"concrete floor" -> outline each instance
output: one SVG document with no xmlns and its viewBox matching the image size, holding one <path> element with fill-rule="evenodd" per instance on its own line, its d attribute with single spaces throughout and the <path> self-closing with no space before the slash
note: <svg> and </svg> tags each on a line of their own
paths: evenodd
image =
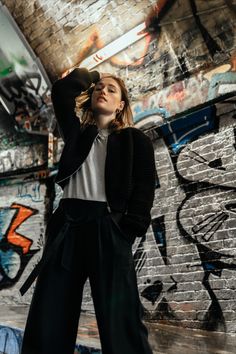
<svg viewBox="0 0 236 354">
<path fill-rule="evenodd" d="M 232 336 L 220 333 L 202 331 L 198 330 L 191 330 L 172 326 L 156 324 L 157 323 L 146 323 L 149 330 L 149 340 L 155 354 L 236 354 L 236 336 Z M 93 315 L 86 313 L 82 313 L 80 320 L 80 325 L 78 331 L 77 343 L 87 347 L 100 348 L 99 336 L 95 317 Z M 28 309 L 27 307 L 7 306 L 0 306 L 0 326 L 7 326 L 15 328 L 24 329 Z"/>
</svg>

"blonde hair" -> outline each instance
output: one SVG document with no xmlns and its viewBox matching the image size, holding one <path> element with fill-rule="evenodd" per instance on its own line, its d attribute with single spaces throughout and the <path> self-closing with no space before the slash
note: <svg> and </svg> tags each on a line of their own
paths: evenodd
<svg viewBox="0 0 236 354">
<path fill-rule="evenodd" d="M 108 128 L 114 131 L 119 130 L 126 127 L 134 125 L 133 120 L 133 116 L 129 101 L 128 92 L 122 79 L 113 75 L 108 76 L 109 77 L 115 80 L 118 84 L 121 90 L 121 100 L 125 102 L 124 108 L 116 113 L 116 116 L 109 124 Z M 75 108 L 76 116 L 80 119 L 82 126 L 84 126 L 97 123 L 94 118 L 93 113 L 91 106 L 91 99 L 95 84 L 93 84 L 88 89 L 75 98 L 76 104 Z"/>
</svg>

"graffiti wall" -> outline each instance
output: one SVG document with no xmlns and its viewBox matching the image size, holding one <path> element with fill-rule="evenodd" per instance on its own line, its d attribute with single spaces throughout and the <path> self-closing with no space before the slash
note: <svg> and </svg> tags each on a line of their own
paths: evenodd
<svg viewBox="0 0 236 354">
<path fill-rule="evenodd" d="M 54 123 L 54 117 L 50 101 L 50 83 L 39 60 L 31 50 L 6 8 L 0 5 L 0 22 L 1 26 L 0 37 L 0 141 L 0 176 L 2 177 L 45 168 L 47 166 L 48 148 L 48 132 L 55 128 Z"/>
<path fill-rule="evenodd" d="M 10 116 L 14 123 L 15 129 L 18 131 L 46 134 L 52 122 L 50 115 L 53 119 L 52 109 L 50 103 L 50 82 L 39 60 L 29 46 L 22 33 L 17 26 L 12 17 L 5 7 L 0 4 L 0 21 L 1 25 L 0 38 L 0 101 L 3 107 Z"/>
<path fill-rule="evenodd" d="M 225 102 L 215 106 L 211 106 L 163 125 L 153 130 L 149 133 L 153 141 L 155 152 L 157 179 L 151 226 L 143 239 L 137 238 L 133 247 L 133 251 L 141 300 L 144 306 L 146 318 L 160 322 L 189 327 L 227 332 L 235 332 L 236 290 L 235 272 L 236 268 L 236 244 L 235 240 L 236 224 L 236 191 L 235 186 L 236 176 L 235 172 L 236 166 L 235 148 L 236 136 L 236 120 L 234 104 Z M 88 310 L 92 309 L 89 287 L 88 283 L 84 296 L 84 308 Z"/>
<path fill-rule="evenodd" d="M 20 351 L 22 343 L 22 339 L 23 335 L 22 331 L 18 329 L 0 325 L 0 353 L 3 353 L 20 354 Z"/>
<path fill-rule="evenodd" d="M 5 326 L 0 325 L 0 353 L 9 354 L 20 354 L 21 350 L 22 343 L 23 337 L 23 330 L 16 328 Z M 101 350 L 92 347 L 88 347 L 80 344 L 76 344 L 75 347 L 74 354 L 101 354 Z"/>
<path fill-rule="evenodd" d="M 186 111 L 210 101 L 218 99 L 224 95 L 232 93 L 236 91 L 236 57 L 234 54 L 229 62 L 216 67 L 212 70 L 208 70 L 200 71 L 196 76 L 192 75 L 191 77 L 175 83 L 163 89 L 152 95 L 149 95 L 133 103 L 132 108 L 134 116 L 134 122 L 138 128 L 149 128 L 155 125 L 163 125 L 168 118 Z"/>
<path fill-rule="evenodd" d="M 235 272 L 236 268 L 234 235 L 236 227 L 235 155 L 236 137 L 235 102 L 213 105 L 212 101 L 236 90 L 235 29 L 235 5 L 230 1 L 216 0 L 209 2 L 200 0 L 182 1 L 161 1 L 160 7 L 155 0 L 141 1 L 97 1 L 88 6 L 87 2 L 39 0 L 18 3 L 12 8 L 13 2 L 6 0 L 1 2 L 11 7 L 31 45 L 43 60 L 45 66 L 52 76 L 58 77 L 74 66 L 89 63 L 89 68 L 116 74 L 124 78 L 130 93 L 136 128 L 149 128 L 155 150 L 157 175 L 156 196 L 152 212 L 152 222 L 146 237 L 136 240 L 133 249 L 140 295 L 145 311 L 146 318 L 190 327 L 231 332 L 235 332 L 235 293 L 236 289 Z M 54 131 L 55 125 L 49 94 L 50 85 L 36 56 L 29 48 L 10 18 L 4 6 L 0 6 L 0 177 L 6 177 L 27 172 L 32 173 L 47 167 L 47 133 Z M 45 199 L 49 193 L 45 184 L 38 181 L 30 182 L 0 185 L 0 286 L 2 303 L 29 302 L 32 293 L 32 289 L 20 300 L 18 289 L 39 259 L 42 247 L 45 222 L 44 218 L 48 210 Z M 85 287 L 83 309 L 93 310 L 88 282 Z M 55 153 L 51 147 L 55 137 L 51 136 L 50 151 L 52 163 L 58 160 L 62 147 L 61 143 L 57 145 Z M 56 187 L 56 199 L 53 192 L 50 197 L 55 206 L 58 202 L 62 191 Z M 200 105 L 204 105 L 190 115 L 185 112 Z M 169 119 L 177 114 L 182 115 L 175 119 Z M 124 44 L 129 36 L 129 46 Z"/>
<path fill-rule="evenodd" d="M 46 208 L 48 206 L 46 194 L 46 185 L 38 181 L 30 182 L 25 182 L 19 183 L 19 180 L 17 184 L 1 186 L 0 191 L 0 278 L 1 304 L 16 304 L 28 302 L 32 294 L 32 288 L 22 300 L 19 292 L 19 288 L 40 258 L 42 249 L 44 242 L 44 235 Z"/>
<path fill-rule="evenodd" d="M 0 105 L 0 177 L 10 176 L 30 171 L 42 169 L 47 167 L 48 148 L 48 140 L 47 136 L 33 135 L 26 132 L 20 132 L 16 130 L 11 116 Z"/>
<path fill-rule="evenodd" d="M 161 107 L 167 114 L 172 115 L 182 112 L 187 109 L 210 100 L 224 93 L 235 90 L 235 11 L 235 7 L 221 0 L 217 0 L 212 3 L 199 0 L 187 1 L 180 2 L 176 1 L 160 1 L 154 6 L 142 10 L 143 15 L 138 22 L 129 21 L 129 29 L 125 23 L 121 36 L 118 32 L 115 38 L 111 37 L 111 32 L 103 33 L 100 28 L 100 23 L 93 26 L 84 41 L 80 46 L 74 66 L 84 66 L 95 70 L 99 64 L 98 70 L 115 73 L 126 79 L 132 99 L 140 102 L 143 98 L 144 105 L 149 101 L 149 108 Z M 120 13 L 111 13 L 111 28 L 123 22 Z M 133 2 L 129 2 L 131 12 L 136 15 L 137 8 Z M 140 113 L 140 107 L 136 106 L 136 111 Z M 138 30 L 135 36 L 132 31 Z M 109 5 L 106 9 L 109 13 Z M 191 95 L 194 90 L 195 96 Z"/>
<path fill-rule="evenodd" d="M 155 143 L 156 165 L 159 182 L 156 191 L 156 196 L 152 213 L 152 222 L 150 230 L 146 237 L 146 241 L 141 240 L 135 252 L 139 277 L 140 293 L 148 318 L 204 329 L 231 332 L 235 331 L 234 314 L 236 306 L 235 300 L 235 272 L 236 268 L 235 257 L 236 252 L 234 236 L 236 227 L 235 210 L 235 183 L 236 179 L 235 170 L 235 131 L 236 126 L 234 105 L 224 103 L 224 115 L 222 105 L 208 108 L 158 128 L 153 132 Z"/>
</svg>

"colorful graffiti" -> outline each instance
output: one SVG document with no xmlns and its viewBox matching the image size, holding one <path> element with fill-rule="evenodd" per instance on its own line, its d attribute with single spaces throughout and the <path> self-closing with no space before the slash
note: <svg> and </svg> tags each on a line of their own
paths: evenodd
<svg viewBox="0 0 236 354">
<path fill-rule="evenodd" d="M 36 170 L 46 168 L 47 164 L 48 131 L 54 130 L 55 126 L 55 121 L 50 98 L 50 83 L 38 59 L 30 50 L 28 45 L 24 40 L 20 32 L 14 24 L 11 16 L 4 6 L 0 6 L 0 20 L 1 24 L 0 43 L 0 174 L 1 178 Z"/>
<path fill-rule="evenodd" d="M 102 354 L 101 350 L 99 349 L 94 348 L 81 345 L 76 345 L 76 348 L 74 354 Z"/>
<path fill-rule="evenodd" d="M 145 32 L 145 36 L 126 48 L 116 46 L 116 52 L 109 52 L 112 44 L 121 39 L 125 34 L 106 45 L 98 27 L 93 29 L 78 55 L 75 66 L 85 66 L 91 69 L 106 60 L 104 65 L 105 71 L 113 71 L 115 67 L 119 74 L 127 78 L 130 90 L 130 96 L 139 101 L 142 94 L 149 95 L 152 91 L 163 90 L 162 102 L 154 107 L 161 109 L 165 107 L 168 115 L 174 115 L 199 104 L 210 100 L 226 92 L 232 92 L 235 88 L 234 65 L 231 66 L 231 71 L 225 75 L 215 76 L 210 80 L 205 80 L 202 73 L 193 79 L 192 75 L 201 70 L 205 70 L 210 67 L 217 65 L 222 69 L 225 63 L 230 61 L 230 52 L 234 45 L 234 29 L 232 25 L 233 11 L 226 4 L 222 7 L 216 4 L 202 11 L 217 14 L 217 20 L 212 24 L 207 22 L 200 16 L 201 10 L 201 4 L 193 0 L 185 10 L 175 1 L 169 1 L 163 0 L 152 7 L 150 12 L 145 21 L 144 29 L 140 33 Z M 195 103 L 192 93 L 193 88 L 197 89 Z M 171 15 L 172 20 L 165 23 L 167 13 Z M 175 22 L 175 16 L 178 16 L 178 28 Z M 117 18 L 112 15 L 113 23 L 117 22 Z M 173 106 L 173 102 L 167 101 L 174 101 L 175 107 L 168 108 L 168 104 Z M 142 85 L 137 84 L 138 80 L 142 80 Z M 99 54 L 105 52 L 105 58 Z M 162 89 L 167 87 L 170 93 Z M 187 100 L 191 101 L 188 105 L 184 102 Z M 188 96 L 188 87 L 191 94 Z M 224 13 L 222 17 L 221 7 Z M 103 64 L 100 69 L 103 71 Z M 219 85 L 215 84 L 220 80 Z"/>
<path fill-rule="evenodd" d="M 217 121 L 215 109 L 215 106 L 211 106 L 197 111 L 189 115 L 181 117 L 181 119 L 171 121 L 168 123 L 164 124 L 159 128 L 157 128 L 159 133 L 164 139 L 168 147 L 176 154 L 186 143 L 203 134 L 217 128 Z"/>
<path fill-rule="evenodd" d="M 13 20 L 10 14 L 4 6 L 0 6 L 0 20 L 1 24 L 0 43 L 0 102 L 2 106 L 14 122 L 15 128 L 18 131 L 41 134 L 46 134 L 55 128 L 55 120 L 51 102 L 50 101 L 50 83 L 46 74 L 39 60 L 31 50 L 28 44 L 23 38 L 21 33 L 13 23 Z"/>
<path fill-rule="evenodd" d="M 157 125 L 159 126 L 165 124 L 165 119 L 185 111 L 202 104 L 207 101 L 210 101 L 224 94 L 235 91 L 236 87 L 236 73 L 234 70 L 234 56 L 231 59 L 231 64 L 225 64 L 205 73 L 204 76 L 201 72 L 195 76 L 176 83 L 168 87 L 161 90 L 155 94 L 150 96 L 147 96 L 143 99 L 133 103 L 132 108 L 134 115 L 134 121 L 138 128 L 148 128 Z"/>
<path fill-rule="evenodd" d="M 54 114 L 53 113 L 52 105 L 50 101 L 50 93 L 48 87 L 44 88 L 45 92 L 41 93 L 42 87 L 42 76 L 36 72 L 24 72 L 20 77 L 14 72 L 0 79 L 0 92 L 1 102 L 6 111 L 15 119 L 15 127 L 17 131 L 23 131 L 32 132 L 32 131 L 43 134 L 47 134 L 49 130 L 53 130 L 55 126 L 52 127 Z"/>
<path fill-rule="evenodd" d="M 144 63 L 147 54 L 149 50 L 149 45 L 152 38 L 150 34 L 153 28 L 153 23 L 158 16 L 158 22 L 170 8 L 171 8 L 175 1 L 170 1 L 164 0 L 159 2 L 155 6 L 151 7 L 151 11 L 146 20 L 123 34 L 112 42 L 106 45 L 102 39 L 99 29 L 93 27 L 93 31 L 89 36 L 79 53 L 77 57 L 76 63 L 73 67 L 79 66 L 84 66 L 91 69 L 109 59 L 112 64 L 121 67 L 126 67 L 130 66 L 133 68 L 139 66 Z M 135 42 L 139 42 L 144 37 L 141 45 L 142 49 L 134 53 L 134 47 L 131 53 L 129 49 Z M 118 19 L 114 17 L 113 13 L 108 8 L 106 11 L 112 19 L 112 24 L 113 26 L 119 23 Z M 85 4 L 85 9 L 83 11 L 91 11 L 92 5 L 87 8 Z M 126 47 L 126 52 L 124 56 L 122 53 L 117 56 L 117 53 L 122 52 Z M 74 25 L 76 26 L 77 21 L 76 16 L 73 16 Z M 62 74 L 64 77 L 72 68 L 71 68 Z M 96 11 L 97 17 L 99 18 L 101 14 L 100 12 Z M 79 19 L 79 23 L 82 24 L 84 17 Z M 84 6 L 78 4 L 77 7 L 81 8 Z M 103 7 L 99 7 L 100 11 L 103 12 Z M 53 16 L 57 22 L 56 16 L 54 12 Z M 73 22 L 70 22 L 69 26 L 73 26 Z M 90 20 L 95 15 L 89 16 Z M 106 7 L 107 3 L 106 1 L 103 6 Z M 66 29 L 68 24 L 63 27 Z"/>
<path fill-rule="evenodd" d="M 22 346 L 22 341 L 23 331 L 19 329 L 0 325 L 0 353 L 9 354 L 20 354 L 21 344 Z"/>
<path fill-rule="evenodd" d="M 0 325 L 0 353 L 9 354 L 20 354 L 22 344 L 23 334 L 23 330 L 20 329 L 7 326 Z M 74 354 L 101 354 L 101 350 L 92 347 L 88 347 L 80 344 L 76 344 Z"/>
<path fill-rule="evenodd" d="M 191 327 L 191 321 L 202 329 L 224 331 L 228 330 L 224 312 L 225 308 L 224 301 L 232 296 L 232 290 L 230 286 L 231 272 L 236 271 L 234 234 L 236 229 L 235 148 L 236 125 L 232 103 L 228 110 L 227 118 L 218 116 L 219 105 L 211 106 L 157 128 L 157 139 L 154 143 L 157 152 L 157 171 L 159 182 L 156 191 L 156 197 L 153 209 L 152 234 L 146 234 L 146 241 L 142 240 L 136 247 L 134 255 L 136 263 L 136 269 L 141 280 L 144 274 L 147 278 L 148 273 L 147 269 L 152 265 L 153 272 L 144 283 L 140 283 L 141 289 L 140 293 L 144 301 L 146 318 L 171 321 L 176 324 L 183 318 Z M 228 283 L 228 289 L 224 289 L 216 282 L 216 278 Z"/>
<path fill-rule="evenodd" d="M 0 210 L 0 289 L 12 286 L 18 280 L 31 258 L 38 250 L 36 249 L 32 251 L 31 248 L 33 241 L 24 235 L 21 234 L 18 230 L 23 223 L 38 212 L 36 209 L 33 209 L 17 203 L 13 203 L 10 207 L 1 207 Z"/>
<path fill-rule="evenodd" d="M 98 29 L 94 29 L 80 52 L 75 66 L 84 66 L 91 69 L 109 59 L 112 64 L 122 67 L 126 67 L 130 66 L 133 68 L 138 66 L 144 63 L 146 55 L 149 50 L 149 45 L 152 38 L 150 34 L 153 30 L 153 24 L 160 21 L 166 12 L 169 11 L 175 2 L 175 0 L 172 1 L 162 0 L 152 7 L 150 13 L 145 21 L 122 35 L 113 42 L 106 45 L 101 39 L 100 33 Z M 144 40 L 142 42 L 143 48 L 135 54 L 132 47 L 132 53 L 129 54 L 129 47 L 138 41 L 139 42 L 144 36 Z M 123 51 L 123 49 L 127 49 L 123 59 L 114 55 Z M 94 51 L 94 49 L 98 49 L 98 51 L 90 56 L 88 56 L 90 52 Z M 114 17 L 112 16 L 114 20 L 116 21 Z M 136 54 L 138 54 L 136 59 Z"/>
<path fill-rule="evenodd" d="M 22 183 L 23 184 L 18 184 L 18 192 L 17 197 L 19 197 L 21 199 L 27 199 L 37 203 L 43 202 L 43 197 L 41 191 L 41 184 L 38 182 L 37 182 L 33 184 L 29 186 L 29 185 Z M 45 178 L 47 175 L 43 177 Z"/>
<path fill-rule="evenodd" d="M 163 0 L 152 7 L 150 12 L 145 21 L 146 36 L 121 52 L 117 46 L 117 53 L 111 55 L 107 52 L 108 57 L 104 66 L 105 71 L 113 71 L 115 66 L 120 75 L 126 77 L 129 88 L 130 94 L 134 102 L 132 108 L 136 127 L 147 129 L 165 123 L 165 119 L 212 100 L 222 95 L 236 90 L 235 56 L 230 57 L 230 52 L 234 45 L 234 30 L 231 19 L 234 15 L 232 9 L 226 4 L 221 7 L 224 12 L 224 17 L 217 6 L 204 9 L 205 12 L 219 14 L 216 23 L 211 24 L 203 20 L 205 17 L 200 16 L 201 10 L 201 4 L 194 0 L 190 2 L 183 16 L 183 9 L 176 1 L 168 1 Z M 96 58 L 96 54 L 107 48 L 98 28 L 93 29 L 93 31 L 79 53 L 76 65 L 82 66 L 89 61 L 90 57 Z M 175 27 L 174 21 L 167 22 L 166 13 L 171 15 L 178 14 L 179 27 Z M 190 20 L 182 21 L 181 15 L 185 18 L 187 12 Z M 99 58 L 94 63 L 94 67 L 100 63 Z M 214 68 L 209 70 L 212 65 L 214 61 Z M 143 81 L 141 86 L 139 83 L 139 79 Z M 101 65 L 101 71 L 103 71 L 103 65 Z M 157 93 L 151 95 L 153 91 Z M 220 28 L 224 29 L 222 33 Z"/>
<path fill-rule="evenodd" d="M 47 163 L 47 151 L 48 141 L 47 136 L 29 134 L 25 132 L 20 132 L 15 129 L 15 124 L 11 116 L 0 106 L 0 173 L 1 177 L 16 174 L 22 173 L 23 172 L 37 170 L 46 167 Z"/>
<path fill-rule="evenodd" d="M 6 175 L 13 174 L 13 172 L 17 172 L 18 174 L 29 169 L 34 169 L 32 168 L 38 169 L 40 165 L 40 167 L 45 167 L 46 163 L 45 152 L 45 146 L 41 145 L 31 147 L 29 146 L 23 146 L 18 149 L 9 149 L 6 151 L 0 151 L 0 175 Z"/>
</svg>

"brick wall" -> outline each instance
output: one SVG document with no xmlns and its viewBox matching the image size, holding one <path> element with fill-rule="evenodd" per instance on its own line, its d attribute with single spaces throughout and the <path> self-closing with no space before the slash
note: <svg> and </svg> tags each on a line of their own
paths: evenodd
<svg viewBox="0 0 236 354">
<path fill-rule="evenodd" d="M 151 6 L 155 4 L 155 0 L 132 1 L 115 1 L 99 0 L 95 2 L 88 1 L 83 2 L 59 0 L 55 1 L 49 0 L 17 1 L 5 0 L 1 2 L 7 6 L 34 51 L 40 58 L 50 77 L 54 79 L 60 75 L 67 69 L 77 64 L 81 64 L 85 58 L 94 53 L 144 21 L 150 25 L 150 35 L 113 56 L 103 64 L 98 67 L 100 71 L 111 71 L 128 78 L 128 84 L 133 97 L 139 97 L 150 93 L 150 89 L 155 91 L 187 77 L 203 68 L 213 67 L 217 64 L 225 63 L 229 58 L 232 51 L 235 47 L 235 13 L 221 0 L 217 0 L 211 3 L 200 0 L 196 0 L 197 10 L 199 17 L 200 27 L 196 25 L 196 19 L 193 14 L 188 1 L 176 1 L 172 7 L 167 7 L 165 15 L 160 17 L 160 22 L 151 19 L 156 17 L 150 16 Z"/>
<path fill-rule="evenodd" d="M 7 6 L 52 79 L 56 78 L 69 68 L 80 63 L 87 57 L 119 37 L 145 20 L 149 27 L 150 35 L 114 55 L 96 67 L 100 71 L 115 73 L 125 78 L 132 100 L 135 121 L 139 127 L 152 127 L 150 134 L 154 143 L 158 181 L 152 216 L 152 223 L 145 239 L 137 239 L 133 248 L 141 300 L 146 311 L 146 318 L 190 327 L 231 332 L 235 332 L 235 247 L 234 234 L 236 225 L 235 219 L 235 106 L 229 103 L 212 106 L 207 102 L 235 89 L 236 78 L 235 53 L 235 16 L 234 5 L 230 8 L 221 0 L 210 2 L 196 0 L 198 19 L 187 1 L 177 2 L 156 20 L 150 10 L 155 1 L 87 1 L 82 3 L 74 1 L 16 1 L 4 0 L 3 4 Z M 85 287 L 83 309 L 93 310 L 88 283 Z M 187 115 L 183 112 L 204 103 L 204 108 Z M 3 189 L 2 194 L 7 195 L 14 192 Z M 183 115 L 174 119 L 176 113 Z"/>
<path fill-rule="evenodd" d="M 0 276 L 1 304 L 28 304 L 31 298 L 33 289 L 30 289 L 28 293 L 22 298 L 19 292 L 19 288 L 40 258 L 44 241 L 45 222 L 47 214 L 47 208 L 49 211 L 48 197 L 47 193 L 48 189 L 45 183 L 41 183 L 37 180 L 32 182 L 18 181 L 15 180 L 12 184 L 4 185 L 2 181 L 0 188 L 0 217 L 1 221 L 0 236 L 1 244 L 0 255 L 1 265 Z"/>
<path fill-rule="evenodd" d="M 52 78 L 54 78 L 73 65 L 80 61 L 88 53 L 96 51 L 97 47 L 102 46 L 114 39 L 119 35 L 130 28 L 130 24 L 135 25 L 143 21 L 145 14 L 147 15 L 149 7 L 156 2 L 152 0 L 144 1 L 110 1 L 104 0 L 80 2 L 59 0 L 57 1 L 49 0 L 17 1 L 5 0 L 1 2 L 6 5 L 26 37 L 31 47 L 40 58 L 45 68 Z"/>
<path fill-rule="evenodd" d="M 236 309 L 235 294 L 236 284 L 235 277 L 236 265 L 235 261 L 236 247 L 234 236 L 236 229 L 235 209 L 236 205 L 235 178 L 235 131 L 236 126 L 234 105 L 226 104 L 223 109 L 219 104 L 216 109 L 209 107 L 156 129 L 150 133 L 154 144 L 158 182 L 152 214 L 152 223 L 145 239 L 136 239 L 133 249 L 141 300 L 146 311 L 146 318 L 155 321 L 189 327 L 220 331 L 235 332 L 235 313 Z M 90 294 L 88 287 L 85 292 L 84 303 L 85 308 L 91 310 Z M 202 123 L 201 117 L 203 116 L 205 128 Z M 196 124 L 195 113 L 199 119 Z"/>
<path fill-rule="evenodd" d="M 235 331 L 235 316 L 236 304 L 234 300 L 235 294 L 235 248 L 234 235 L 236 226 L 235 211 L 235 110 L 234 105 L 225 104 L 223 109 L 221 104 L 214 108 L 208 108 L 198 113 L 198 123 L 196 123 L 194 114 L 169 124 L 167 128 L 163 125 L 158 131 L 158 137 L 155 141 L 156 163 L 159 185 L 156 191 L 156 197 L 152 213 L 152 226 L 146 240 L 146 245 L 141 247 L 146 255 L 147 269 L 140 269 L 140 292 L 149 318 L 210 330 Z M 204 117 L 204 127 L 200 116 Z"/>
</svg>

